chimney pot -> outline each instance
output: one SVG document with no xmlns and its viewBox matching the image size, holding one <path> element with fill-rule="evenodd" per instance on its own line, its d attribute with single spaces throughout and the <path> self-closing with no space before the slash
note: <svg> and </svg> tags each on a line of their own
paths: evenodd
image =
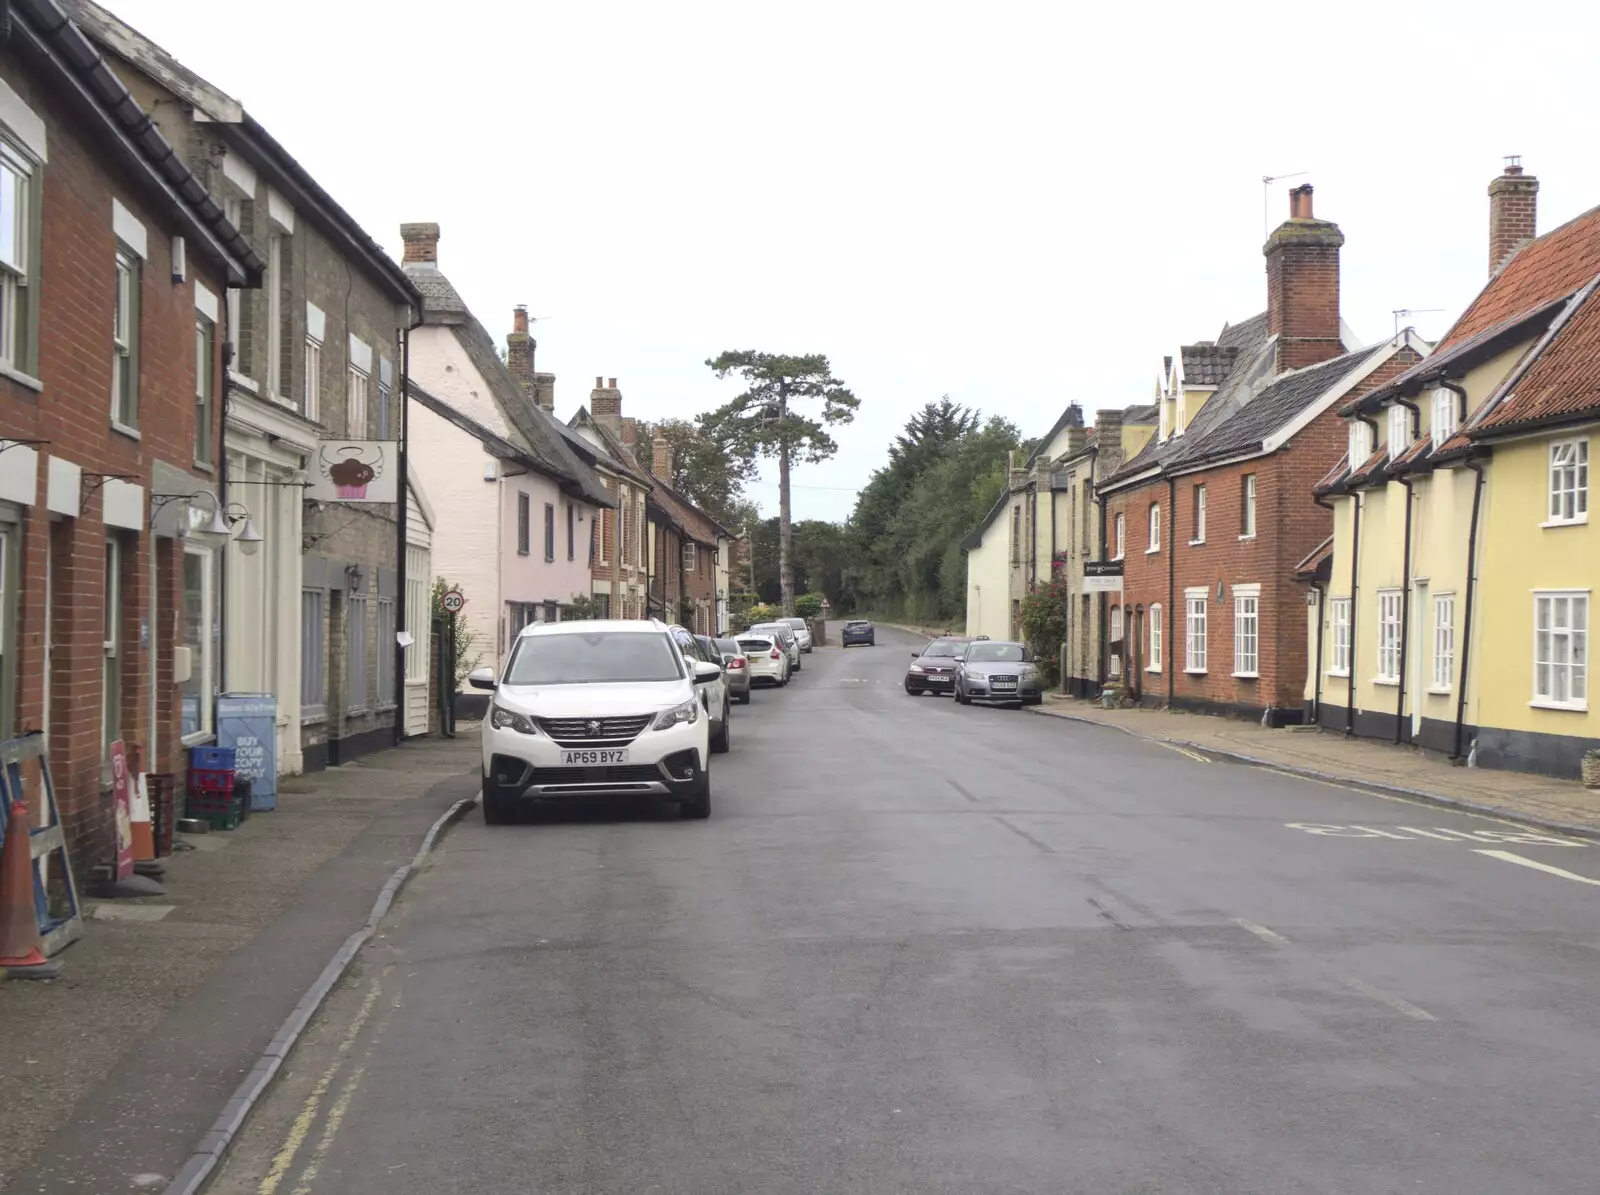
<svg viewBox="0 0 1600 1195">
<path fill-rule="evenodd" d="M 1303 184 L 1290 190 L 1290 219 L 1313 219 L 1313 186 L 1309 184 Z"/>
<path fill-rule="evenodd" d="M 606 379 L 597 376 L 595 389 L 591 396 L 591 414 L 608 425 L 615 434 L 621 435 L 622 413 L 622 403 L 621 396 L 616 387 L 616 379 L 610 379 L 610 387 L 605 386 Z"/>
<path fill-rule="evenodd" d="M 513 332 L 528 333 L 528 313 L 526 305 L 519 304 L 514 308 L 513 319 Z"/>
<path fill-rule="evenodd" d="M 1503 268 L 1521 247 L 1536 236 L 1538 178 L 1523 173 L 1519 155 L 1507 156 L 1504 172 L 1489 184 L 1488 193 L 1490 198 L 1489 273 L 1492 278 Z"/>
<path fill-rule="evenodd" d="M 604 379 L 597 376 L 595 380 L 595 389 L 600 389 L 604 388 Z"/>
<path fill-rule="evenodd" d="M 608 379 L 608 388 L 613 389 L 617 389 L 617 380 L 615 377 Z"/>
<path fill-rule="evenodd" d="M 403 264 L 418 263 L 436 264 L 438 259 L 437 248 L 440 237 L 440 224 L 431 222 L 403 223 L 400 227 L 403 244 Z"/>
</svg>

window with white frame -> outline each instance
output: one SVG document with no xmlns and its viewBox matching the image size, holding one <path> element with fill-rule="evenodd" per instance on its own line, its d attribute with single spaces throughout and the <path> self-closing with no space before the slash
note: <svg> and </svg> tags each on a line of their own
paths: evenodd
<svg viewBox="0 0 1600 1195">
<path fill-rule="evenodd" d="M 308 334 L 304 348 L 304 390 L 303 413 L 307 419 L 315 422 L 320 420 L 320 396 L 321 362 L 323 343 L 321 339 Z"/>
<path fill-rule="evenodd" d="M 1330 661 L 1328 671 L 1330 675 L 1349 676 L 1351 664 L 1351 599 L 1347 597 L 1329 598 L 1330 642 Z"/>
<path fill-rule="evenodd" d="M 1113 549 L 1112 560 L 1124 560 L 1125 550 L 1125 517 L 1123 513 L 1117 513 L 1114 518 Z"/>
<path fill-rule="evenodd" d="M 1549 521 L 1553 523 L 1570 523 L 1587 521 L 1588 438 L 1552 442 L 1549 451 Z"/>
<path fill-rule="evenodd" d="M 645 563 L 646 546 L 645 542 L 646 532 L 646 513 L 644 497 L 642 493 L 635 493 L 635 516 L 637 521 L 635 538 L 636 552 L 633 563 L 641 568 Z"/>
<path fill-rule="evenodd" d="M 544 558 L 546 562 L 553 562 L 556 554 L 556 514 L 554 505 L 547 503 L 544 507 Z"/>
<path fill-rule="evenodd" d="M 1587 710 L 1587 642 L 1589 595 L 1587 591 L 1535 591 L 1534 704 L 1580 710 Z"/>
<path fill-rule="evenodd" d="M 393 598 L 378 597 L 376 604 L 377 689 L 376 704 L 380 709 L 395 705 L 395 656 L 397 648 L 395 621 L 395 604 Z"/>
<path fill-rule="evenodd" d="M 1389 460 L 1394 460 L 1405 452 L 1411 442 L 1410 409 L 1396 402 L 1388 408 L 1388 443 L 1387 448 Z"/>
<path fill-rule="evenodd" d="M 619 510 L 622 526 L 622 533 L 619 563 L 630 566 L 636 558 L 633 545 L 635 526 L 633 505 L 634 497 L 632 490 L 624 490 L 623 495 L 623 505 Z"/>
<path fill-rule="evenodd" d="M 196 385 L 195 390 L 196 416 L 194 458 L 198 464 L 211 464 L 214 453 L 213 429 L 215 341 L 215 325 L 208 317 L 196 313 Z"/>
<path fill-rule="evenodd" d="M 1108 634 L 1109 644 L 1116 645 L 1109 654 L 1109 671 L 1112 676 L 1120 675 L 1123 652 L 1120 646 L 1123 638 L 1123 611 L 1121 606 L 1111 606 L 1109 613 L 1109 627 Z"/>
<path fill-rule="evenodd" d="M 1162 606 L 1154 603 L 1148 610 L 1148 655 L 1147 672 L 1161 672 L 1163 664 Z"/>
<path fill-rule="evenodd" d="M 531 551 L 531 498 L 527 492 L 519 491 L 517 495 L 517 555 L 528 556 Z"/>
<path fill-rule="evenodd" d="M 1371 427 L 1360 419 L 1352 419 L 1349 424 L 1347 433 L 1348 441 L 1347 449 L 1349 466 L 1353 469 L 1363 464 L 1372 455 Z"/>
<path fill-rule="evenodd" d="M 1437 449 L 1456 432 L 1458 421 L 1458 395 L 1442 386 L 1432 390 L 1431 420 L 1430 434 L 1433 447 Z"/>
<path fill-rule="evenodd" d="M 137 429 L 139 417 L 138 381 L 139 313 L 141 266 L 140 258 L 132 249 L 119 245 L 116 254 L 116 279 L 113 320 L 112 415 L 114 422 L 125 428 Z"/>
<path fill-rule="evenodd" d="M 698 545 L 691 541 L 687 541 L 682 544 L 682 572 L 686 575 L 691 575 L 697 572 L 698 562 L 697 551 Z"/>
<path fill-rule="evenodd" d="M 1452 687 L 1454 664 L 1454 609 L 1455 599 L 1453 594 L 1436 594 L 1433 599 L 1432 674 L 1432 689 L 1446 692 Z"/>
<path fill-rule="evenodd" d="M 1257 475 L 1252 473 L 1243 476 L 1241 487 L 1241 538 L 1252 538 L 1256 535 Z"/>
<path fill-rule="evenodd" d="M 116 534 L 107 534 L 104 545 L 102 679 L 102 761 L 110 758 L 110 745 L 121 736 L 121 683 L 122 545 Z"/>
<path fill-rule="evenodd" d="M 394 371 L 393 362 L 386 357 L 379 357 L 379 376 L 376 411 L 376 435 L 379 440 L 386 440 L 396 437 L 396 421 L 393 409 L 393 383 Z"/>
<path fill-rule="evenodd" d="M 325 717 L 326 706 L 326 591 L 320 588 L 307 588 L 302 591 L 301 656 L 300 669 L 302 718 L 308 720 Z"/>
<path fill-rule="evenodd" d="M 1206 536 L 1207 487 L 1203 484 L 1193 486 L 1194 520 L 1193 542 L 1197 544 L 1205 542 Z"/>
<path fill-rule="evenodd" d="M 1260 590 L 1259 585 L 1235 585 L 1234 590 L 1234 676 L 1251 678 L 1259 676 L 1259 646 L 1260 630 L 1259 599 Z"/>
<path fill-rule="evenodd" d="M 1375 680 L 1384 683 L 1398 683 L 1400 649 L 1402 630 L 1402 593 L 1398 590 L 1379 590 L 1378 595 L 1377 673 Z"/>
<path fill-rule="evenodd" d="M 190 677 L 183 683 L 181 692 L 182 708 L 181 731 L 185 739 L 207 735 L 212 729 L 213 676 L 217 668 L 211 631 L 216 616 L 214 552 L 208 548 L 186 544 L 183 559 L 183 601 L 184 619 L 183 642 L 190 655 Z"/>
<path fill-rule="evenodd" d="M 23 152 L 0 138 L 0 363 L 18 369 L 31 368 L 29 341 L 32 288 L 31 256 L 36 237 L 35 228 L 38 215 L 35 189 L 36 167 Z"/>
<path fill-rule="evenodd" d="M 346 656 L 345 679 L 345 706 L 350 712 L 369 708 L 367 660 L 368 637 L 367 633 L 368 605 L 366 596 L 350 593 L 345 604 Z"/>
<path fill-rule="evenodd" d="M 428 661 L 425 653 L 428 636 L 425 631 L 429 616 L 426 595 L 429 561 L 427 549 L 409 544 L 406 551 L 406 629 L 412 639 L 405 649 L 405 676 L 407 681 L 421 681 L 426 677 Z"/>
<path fill-rule="evenodd" d="M 286 258 L 286 237 L 273 231 L 268 240 L 267 267 L 265 281 L 267 314 L 266 323 L 266 381 L 270 394 L 279 399 L 288 399 L 282 368 L 284 312 L 283 308 L 284 270 Z M 307 370 L 307 391 L 308 405 L 304 408 L 307 418 L 316 419 L 315 409 L 310 403 L 314 374 Z M 307 365 L 311 363 L 310 343 L 308 339 L 306 359 Z M 320 359 L 321 336 L 316 341 L 317 355 Z"/>
<path fill-rule="evenodd" d="M 368 433 L 368 391 L 369 375 L 352 363 L 348 370 L 347 385 L 346 433 L 351 439 L 365 439 Z"/>
<path fill-rule="evenodd" d="M 1148 523 L 1148 545 L 1146 550 L 1147 554 L 1159 551 L 1160 547 L 1161 519 L 1161 509 L 1158 503 L 1152 503 L 1149 508 Z"/>
<path fill-rule="evenodd" d="M 1197 592 L 1193 590 L 1186 591 L 1185 654 L 1185 668 L 1188 673 L 1203 673 L 1207 671 L 1207 593 L 1202 589 Z"/>
</svg>

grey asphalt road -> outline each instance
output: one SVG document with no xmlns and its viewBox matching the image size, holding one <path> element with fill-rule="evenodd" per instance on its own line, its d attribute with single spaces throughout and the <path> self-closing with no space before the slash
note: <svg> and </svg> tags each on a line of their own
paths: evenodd
<svg viewBox="0 0 1600 1195">
<path fill-rule="evenodd" d="M 736 714 L 734 753 L 717 759 L 712 820 L 694 824 L 651 809 L 549 814 L 522 826 L 487 828 L 474 817 L 452 832 L 312 1031 L 215 1186 L 224 1195 L 476 1193 L 734 1195 L 757 1193 L 1225 1193 L 1229 1195 L 1531 1195 L 1599 1189 L 1600 848 L 1499 823 L 1188 756 L 1101 729 L 902 692 L 910 638 L 881 630 L 876 648 L 818 650 L 786 692 L 762 691 Z"/>
</svg>

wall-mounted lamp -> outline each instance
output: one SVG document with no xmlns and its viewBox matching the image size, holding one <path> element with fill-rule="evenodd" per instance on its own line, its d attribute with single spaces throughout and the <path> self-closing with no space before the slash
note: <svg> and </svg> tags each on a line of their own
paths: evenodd
<svg viewBox="0 0 1600 1195">
<path fill-rule="evenodd" d="M 264 540 L 246 507 L 238 503 L 231 503 L 224 509 L 213 494 L 207 490 L 198 490 L 192 493 L 151 494 L 151 524 L 152 530 L 162 509 L 170 503 L 181 503 L 187 514 L 186 534 L 211 547 L 219 546 L 235 538 L 234 531 L 242 522 L 243 528 L 236 538 L 242 553 L 248 556 L 254 555 Z M 197 516 L 204 517 L 204 512 L 195 510 L 194 502 L 203 497 L 210 505 L 210 518 L 199 526 Z"/>
</svg>

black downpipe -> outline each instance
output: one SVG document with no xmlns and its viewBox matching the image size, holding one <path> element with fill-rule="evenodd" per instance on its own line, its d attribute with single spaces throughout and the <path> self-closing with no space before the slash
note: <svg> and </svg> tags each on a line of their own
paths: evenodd
<svg viewBox="0 0 1600 1195">
<path fill-rule="evenodd" d="M 1169 491 L 1169 506 L 1167 524 L 1164 533 L 1168 563 L 1167 603 L 1163 613 L 1166 624 L 1164 633 L 1166 650 L 1164 655 L 1174 660 L 1170 666 L 1164 658 L 1163 665 L 1167 680 L 1167 704 L 1170 709 L 1175 700 L 1175 657 L 1170 657 L 1173 641 L 1175 586 L 1176 478 L 1169 476 L 1167 480 Z"/>
<path fill-rule="evenodd" d="M 1480 463 L 1468 456 L 1464 465 L 1476 475 L 1470 524 L 1461 650 L 1461 663 L 1457 680 L 1458 698 L 1454 732 L 1454 743 L 1451 762 L 1461 761 L 1471 642 L 1473 605 L 1476 576 L 1476 551 L 1482 494 L 1485 482 L 1485 474 Z"/>
<path fill-rule="evenodd" d="M 223 372 L 218 424 L 216 432 L 218 481 L 217 507 L 225 514 L 229 503 L 229 478 L 226 433 L 231 388 L 229 377 L 232 361 L 226 292 L 221 306 Z M 217 630 L 217 694 L 227 693 L 228 627 L 228 582 L 230 538 L 219 550 Z"/>
<path fill-rule="evenodd" d="M 1030 517 L 1029 582 L 1030 593 L 1037 585 L 1037 543 L 1038 487 L 1036 478 L 1030 484 Z"/>
<path fill-rule="evenodd" d="M 1402 742 L 1406 694 L 1410 622 L 1409 617 L 1411 594 L 1411 555 L 1414 497 L 1411 480 L 1401 477 L 1400 482 L 1405 492 L 1406 506 L 1403 541 L 1402 603 L 1398 668 L 1399 672 L 1393 741 L 1396 746 Z"/>
<path fill-rule="evenodd" d="M 1104 690 L 1107 676 L 1108 632 L 1108 595 L 1102 591 L 1098 596 L 1099 627 L 1098 644 L 1098 673 L 1097 682 L 1099 689 Z M 1098 506 L 1099 536 L 1099 562 L 1106 562 L 1108 558 L 1107 528 L 1108 522 L 1106 498 L 1099 496 Z"/>
<path fill-rule="evenodd" d="M 398 417 L 399 447 L 398 451 L 400 472 L 396 522 L 397 584 L 395 628 L 396 638 L 388 647 L 394 654 L 395 709 L 394 741 L 397 746 L 405 742 L 406 699 L 405 654 L 407 649 L 399 644 L 398 633 L 407 626 L 407 588 L 409 485 L 408 425 L 409 421 L 409 328 L 402 328 L 400 349 L 401 371 L 397 393 L 399 405 Z"/>
<path fill-rule="evenodd" d="M 1321 726 L 1321 698 L 1323 679 L 1324 644 L 1327 613 L 1327 588 L 1321 583 L 1313 580 L 1311 584 L 1318 596 L 1318 607 L 1313 694 L 1312 700 L 1314 725 Z M 1313 492 L 1313 501 L 1333 514 L 1335 508 L 1323 495 Z"/>
<path fill-rule="evenodd" d="M 1349 665 L 1347 679 L 1347 712 L 1345 736 L 1354 737 L 1354 717 L 1356 706 L 1356 686 L 1358 642 L 1358 615 L 1359 607 L 1358 594 L 1360 517 L 1362 504 L 1359 490 L 1351 489 L 1355 504 L 1353 514 L 1351 568 Z M 1377 442 L 1377 426 L 1370 417 L 1358 415 L 1357 419 L 1368 427 L 1372 434 L 1372 444 Z M 1349 463 L 1352 472 L 1366 462 L 1353 462 Z"/>
</svg>

